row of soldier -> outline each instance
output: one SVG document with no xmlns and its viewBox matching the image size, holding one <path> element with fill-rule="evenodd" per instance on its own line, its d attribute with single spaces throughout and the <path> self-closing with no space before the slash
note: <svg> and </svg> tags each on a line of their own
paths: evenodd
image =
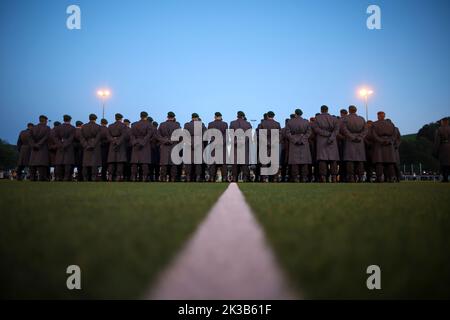
<svg viewBox="0 0 450 320">
<path fill-rule="evenodd" d="M 250 181 L 249 158 L 249 149 L 246 145 L 245 164 L 232 164 L 230 173 L 226 164 L 194 164 L 174 165 L 170 155 L 176 141 L 171 140 L 172 133 L 181 127 L 173 112 L 168 112 L 166 121 L 159 125 L 145 112 L 141 112 L 139 121 L 132 124 L 120 114 L 115 114 L 115 122 L 109 125 L 106 119 L 101 119 L 99 126 L 96 122 L 97 116 L 91 113 L 88 124 L 77 121 L 75 127 L 71 125 L 71 117 L 65 114 L 62 124 L 56 122 L 51 130 L 47 124 L 48 120 L 46 116 L 39 116 L 39 125 L 28 124 L 28 128 L 20 133 L 17 145 L 19 149 L 18 177 L 22 178 L 25 166 L 30 168 L 30 180 L 48 181 L 49 177 L 50 167 L 54 167 L 55 181 L 68 181 L 73 179 L 74 168 L 76 168 L 78 181 L 125 181 L 179 181 L 183 175 L 186 181 L 237 181 L 239 176 L 245 181 Z M 348 110 L 343 109 L 338 117 L 328 114 L 328 106 L 321 106 L 321 112 L 309 120 L 302 118 L 302 112 L 299 108 L 286 120 L 283 128 L 275 119 L 275 114 L 271 111 L 266 113 L 256 129 L 256 138 L 260 129 L 278 129 L 280 133 L 280 173 L 273 176 L 261 176 L 259 161 L 252 167 L 254 181 L 276 181 L 357 182 L 368 181 L 375 170 L 377 182 L 388 181 L 400 181 L 399 156 L 400 132 L 390 120 L 385 118 L 384 112 L 378 112 L 378 120 L 374 122 L 368 121 L 357 115 L 356 106 L 350 106 Z M 237 118 L 228 125 L 223 119 L 220 112 L 216 112 L 213 121 L 208 124 L 208 129 L 218 129 L 224 136 L 227 129 L 252 129 L 243 112 L 238 111 Z M 202 121 L 197 113 L 193 113 L 191 121 L 183 126 L 194 138 L 194 121 Z M 224 141 L 224 158 L 227 152 Z M 269 134 L 267 144 L 271 143 Z M 219 168 L 220 175 L 216 175 Z"/>
</svg>

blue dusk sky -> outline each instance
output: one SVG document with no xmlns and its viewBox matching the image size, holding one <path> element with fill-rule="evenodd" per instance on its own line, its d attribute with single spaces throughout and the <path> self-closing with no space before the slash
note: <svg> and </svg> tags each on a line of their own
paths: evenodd
<svg viewBox="0 0 450 320">
<path fill-rule="evenodd" d="M 35 122 L 40 114 L 45 114 L 53 121 L 62 119 L 63 114 L 71 114 L 74 120 L 86 121 L 89 113 L 101 114 L 101 103 L 96 95 L 98 88 L 107 88 L 113 92 L 106 106 L 106 117 L 111 121 L 115 112 L 120 112 L 132 121 L 137 120 L 140 111 L 145 110 L 160 123 L 169 111 L 174 111 L 181 123 L 188 121 L 192 112 L 198 112 L 205 122 L 211 121 L 215 111 L 221 111 L 226 121 L 233 120 L 238 109 L 245 111 L 249 120 L 259 120 L 264 112 L 272 109 L 281 123 L 296 108 L 302 108 L 306 117 L 314 116 L 322 104 L 328 105 L 332 114 L 351 104 L 358 105 L 360 114 L 364 115 L 364 103 L 358 95 L 359 88 L 366 85 L 375 91 L 369 100 L 369 118 L 374 119 L 378 110 L 384 110 L 404 134 L 416 132 L 422 125 L 450 114 L 450 1 L 354 0 L 330 1 L 278 0 L 182 0 L 135 0 L 123 1 L 89 0 L 73 1 L 59 0 L 45 1 L 1 0 L 0 5 L 0 105 L 1 115 L 0 138 L 16 143 L 18 132 L 30 121 Z M 76 3 L 81 9 L 81 30 L 69 30 L 66 26 L 66 7 Z M 381 7 L 381 30 L 369 30 L 366 26 L 367 8 L 371 3 Z"/>
</svg>

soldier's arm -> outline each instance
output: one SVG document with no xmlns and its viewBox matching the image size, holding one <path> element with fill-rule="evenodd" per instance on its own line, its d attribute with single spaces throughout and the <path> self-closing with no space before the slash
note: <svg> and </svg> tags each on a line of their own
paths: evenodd
<svg viewBox="0 0 450 320">
<path fill-rule="evenodd" d="M 70 146 L 73 142 L 75 136 L 76 130 L 77 129 L 73 129 L 73 131 L 72 129 L 69 136 L 65 141 L 64 139 L 63 147 L 66 148 Z M 82 136 L 81 131 L 80 130 L 79 134 L 80 132 L 80 141 Z"/>
<path fill-rule="evenodd" d="M 40 147 L 46 143 L 48 142 L 49 135 L 49 131 L 51 130 L 46 130 L 45 134 L 43 136 L 36 144 L 39 148 Z"/>
<path fill-rule="evenodd" d="M 319 125 L 315 124 L 313 126 L 313 130 L 316 135 L 319 135 L 325 137 L 330 137 L 331 135 L 329 131 L 321 129 Z"/>
<path fill-rule="evenodd" d="M 20 152 L 22 146 L 22 142 L 20 137 L 20 133 L 17 141 L 17 150 Z"/>
<path fill-rule="evenodd" d="M 89 146 L 88 142 L 85 137 L 83 132 L 83 128 L 82 127 L 80 134 L 80 138 L 79 136 L 80 143 L 84 149 L 87 149 Z"/>
</svg>

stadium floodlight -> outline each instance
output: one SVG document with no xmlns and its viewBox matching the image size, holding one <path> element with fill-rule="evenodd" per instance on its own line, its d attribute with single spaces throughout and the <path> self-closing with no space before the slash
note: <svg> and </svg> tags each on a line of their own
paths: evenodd
<svg viewBox="0 0 450 320">
<path fill-rule="evenodd" d="M 359 91 L 359 95 L 365 100 L 366 118 L 366 122 L 368 119 L 368 97 L 374 93 L 373 90 L 369 89 L 366 89 L 364 88 Z"/>
<path fill-rule="evenodd" d="M 105 116 L 105 110 L 106 100 L 111 94 L 110 90 L 106 90 L 108 89 L 104 90 L 99 90 L 97 91 L 97 95 L 102 101 L 102 118 L 106 117 Z"/>
</svg>

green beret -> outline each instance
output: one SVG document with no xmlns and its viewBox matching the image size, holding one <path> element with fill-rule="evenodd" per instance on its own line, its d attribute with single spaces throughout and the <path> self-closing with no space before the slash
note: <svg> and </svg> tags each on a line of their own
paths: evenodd
<svg viewBox="0 0 450 320">
<path fill-rule="evenodd" d="M 141 119 L 142 118 L 144 118 L 148 117 L 148 113 L 144 111 L 143 110 L 140 114 Z"/>
<path fill-rule="evenodd" d="M 298 108 L 298 109 L 295 110 L 295 114 L 299 116 L 300 116 L 304 113 L 303 112 L 302 110 Z"/>
<path fill-rule="evenodd" d="M 101 124 L 108 124 L 108 123 L 107 119 L 103 118 L 101 120 Z"/>
<path fill-rule="evenodd" d="M 170 118 L 175 118 L 175 113 L 171 111 L 167 113 L 167 117 Z"/>
<path fill-rule="evenodd" d="M 124 119 L 124 123 L 130 123 L 132 122 L 128 119 Z"/>
<path fill-rule="evenodd" d="M 83 122 L 81 121 L 76 121 L 76 126 L 79 127 L 77 126 L 82 126 L 83 124 Z"/>
<path fill-rule="evenodd" d="M 191 117 L 194 118 L 199 118 L 199 115 L 196 113 L 192 113 Z"/>
<path fill-rule="evenodd" d="M 116 113 L 115 115 L 115 119 L 118 120 L 123 119 L 123 115 L 119 113 Z"/>
<path fill-rule="evenodd" d="M 89 120 L 96 120 L 97 118 L 98 117 L 94 114 L 90 114 L 89 116 Z"/>
<path fill-rule="evenodd" d="M 238 117 L 245 117 L 245 113 L 242 111 L 238 111 L 237 114 Z"/>
<path fill-rule="evenodd" d="M 222 117 L 222 114 L 219 112 L 215 112 L 215 116 L 218 117 Z"/>
<path fill-rule="evenodd" d="M 54 127 L 56 127 L 62 124 L 58 121 L 56 121 L 53 123 Z"/>
<path fill-rule="evenodd" d="M 272 118 L 276 115 L 275 114 L 273 111 L 269 111 L 268 113 L 267 111 L 267 116 L 271 118 Z"/>
<path fill-rule="evenodd" d="M 72 117 L 69 115 L 64 115 L 63 117 L 63 121 L 66 122 L 71 121 Z"/>
</svg>

